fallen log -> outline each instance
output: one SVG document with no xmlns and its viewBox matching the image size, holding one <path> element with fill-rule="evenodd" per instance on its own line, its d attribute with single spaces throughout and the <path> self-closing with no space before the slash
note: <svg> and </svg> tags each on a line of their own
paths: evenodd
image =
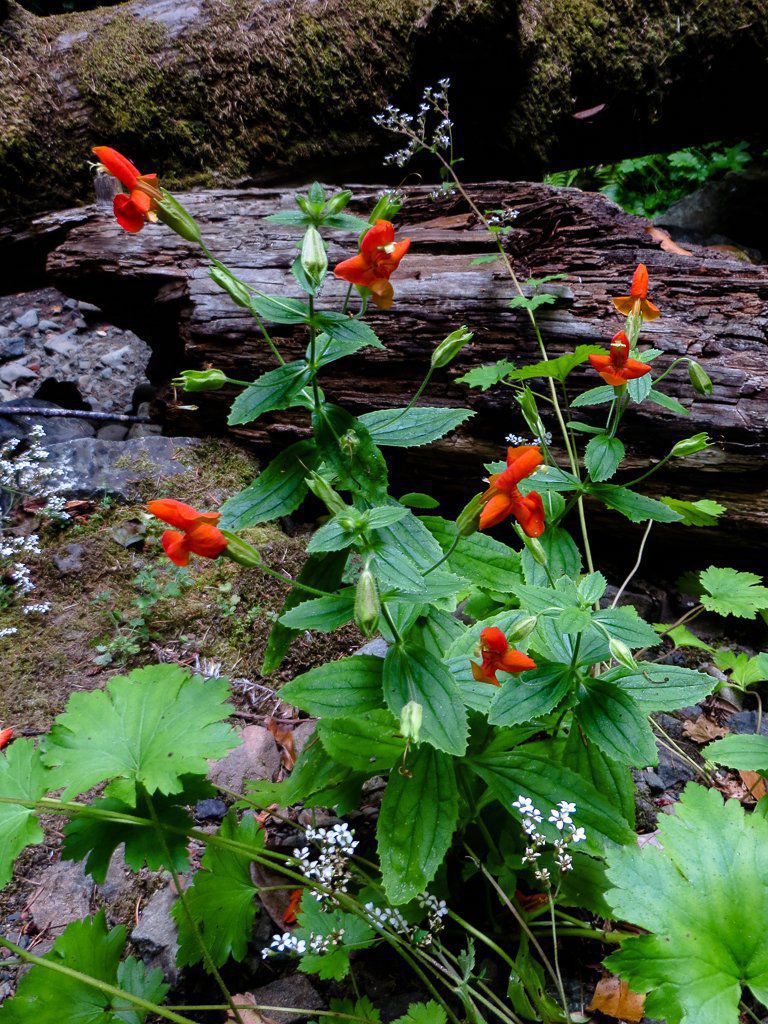
<svg viewBox="0 0 768 1024">
<path fill-rule="evenodd" d="M 675 440 L 702 430 L 710 432 L 717 445 L 687 460 L 674 460 L 642 488 L 649 494 L 721 500 L 730 511 L 717 532 L 678 527 L 654 529 L 655 551 L 695 544 L 703 559 L 711 558 L 710 544 L 738 538 L 743 556 L 755 563 L 754 545 L 768 538 L 768 471 L 768 268 L 739 261 L 718 251 L 692 246 L 686 252 L 662 247 L 645 220 L 626 214 L 601 195 L 531 183 L 494 183 L 470 188 L 480 207 L 517 210 L 506 244 L 521 278 L 563 272 L 557 305 L 540 308 L 538 316 L 551 357 L 584 343 L 605 343 L 622 324 L 609 298 L 626 292 L 631 272 L 641 259 L 649 268 L 653 296 L 664 315 L 645 329 L 644 340 L 663 350 L 658 367 L 681 355 L 695 357 L 712 377 L 715 392 L 709 400 L 693 395 L 684 366 L 665 380 L 664 390 L 690 407 L 690 417 L 678 417 L 647 403 L 632 408 L 624 420 L 630 470 L 666 453 Z M 493 251 L 487 236 L 457 198 L 433 202 L 426 188 L 411 188 L 400 218 L 400 233 L 412 236 L 412 247 L 394 279 L 397 299 L 391 312 L 374 312 L 370 321 L 388 350 L 370 350 L 326 367 L 321 381 L 328 396 L 356 413 L 405 404 L 422 379 L 433 345 L 458 325 L 467 323 L 476 337 L 455 364 L 437 374 L 427 404 L 468 406 L 478 413 L 451 436 L 423 450 L 391 450 L 394 474 L 403 487 L 428 483 L 457 504 L 479 488 L 483 462 L 500 456 L 507 433 L 526 434 L 525 425 L 504 387 L 484 392 L 453 383 L 468 368 L 507 357 L 522 365 L 541 358 L 524 312 L 509 309 L 510 283 L 499 264 L 470 265 L 473 258 Z M 99 304 L 114 321 L 147 339 L 154 352 L 150 373 L 169 399 L 168 381 L 178 369 L 213 364 L 237 379 L 252 379 L 274 364 L 251 317 L 212 282 L 198 251 L 166 230 L 151 227 L 135 237 L 120 232 L 108 212 L 93 210 L 51 254 L 47 267 L 54 283 L 68 294 Z M 296 231 L 263 221 L 267 214 L 292 207 L 292 192 L 274 189 L 196 192 L 180 197 L 201 224 L 209 248 L 251 286 L 267 293 L 299 294 L 287 269 L 296 253 Z M 301 410 L 273 414 L 231 433 L 262 450 L 278 448 L 304 435 L 308 424 Z M 231 391 L 202 395 L 198 415 L 168 408 L 168 425 L 177 433 L 224 430 Z M 300 329 L 277 325 L 274 332 L 289 359 L 303 354 L 306 341 Z M 331 237 L 330 262 L 351 255 L 355 238 L 337 233 Z M 344 284 L 329 279 L 321 299 L 323 308 L 339 308 Z M 574 393 L 600 382 L 584 366 L 569 378 Z M 357 186 L 351 210 L 368 210 L 376 192 Z"/>
</svg>

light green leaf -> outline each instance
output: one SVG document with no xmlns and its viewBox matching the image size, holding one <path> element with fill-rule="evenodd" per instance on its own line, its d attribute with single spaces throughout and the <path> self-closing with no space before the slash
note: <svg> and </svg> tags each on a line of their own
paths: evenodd
<svg viewBox="0 0 768 1024">
<path fill-rule="evenodd" d="M 735 617 L 754 618 L 758 611 L 768 608 L 768 588 L 761 585 L 762 577 L 750 572 L 743 572 L 728 568 L 720 568 L 711 566 L 700 574 L 700 582 L 705 592 L 700 599 L 706 609 L 723 616 L 731 615 Z"/>
<path fill-rule="evenodd" d="M 335 717 L 317 722 L 317 732 L 328 754 L 337 762 L 358 771 L 372 775 L 389 770 L 402 755 L 405 749 L 405 740 L 399 733 L 399 722 L 385 707 L 357 713 L 349 717 Z"/>
<path fill-rule="evenodd" d="M 348 974 L 350 967 L 350 953 L 369 947 L 376 936 L 374 929 L 363 918 L 337 909 L 325 910 L 308 889 L 302 898 L 300 911 L 297 916 L 298 924 L 294 931 L 296 938 L 305 941 L 309 948 L 313 937 L 333 936 L 335 941 L 328 952 L 320 954 L 307 952 L 302 955 L 299 965 L 300 972 L 315 974 L 323 980 L 341 980 Z"/>
<path fill-rule="evenodd" d="M 453 430 L 475 414 L 471 410 L 417 406 L 408 410 L 402 409 L 380 410 L 364 414 L 359 418 L 369 431 L 374 442 L 378 445 L 400 447 L 415 447 L 431 443 Z"/>
<path fill-rule="evenodd" d="M 561 527 L 547 527 L 539 539 L 547 556 L 547 567 L 553 578 L 557 579 L 562 576 L 577 577 L 582 567 L 582 556 L 571 535 Z M 546 586 L 548 582 L 547 570 L 537 562 L 525 547 L 520 558 L 526 582 L 538 586 Z M 547 499 L 544 497 L 545 507 Z"/>
<path fill-rule="evenodd" d="M 539 362 L 533 365 L 511 371 L 508 375 L 509 380 L 524 380 L 542 377 L 555 379 L 564 382 L 575 367 L 586 362 L 591 354 L 604 354 L 604 350 L 600 346 L 586 345 L 580 345 L 571 353 L 566 353 L 556 358 Z M 532 301 L 543 298 L 547 298 L 554 302 L 554 296 L 535 296 Z"/>
<path fill-rule="evenodd" d="M 260 781 L 245 782 L 250 804 L 258 808 L 266 808 L 276 803 L 283 807 L 301 802 L 306 807 L 325 807 L 336 808 L 341 814 L 356 809 L 359 805 L 361 786 L 366 777 L 332 760 L 318 739 L 314 739 L 304 747 L 290 775 L 281 782 Z"/>
<path fill-rule="evenodd" d="M 353 619 L 355 588 L 348 588 L 340 593 L 332 596 L 316 598 L 305 601 L 281 615 L 278 622 L 292 630 L 303 631 L 332 632 Z"/>
<path fill-rule="evenodd" d="M 438 507 L 440 503 L 431 496 L 420 492 L 408 492 L 399 499 L 400 503 L 408 507 L 418 509 L 433 509 Z"/>
<path fill-rule="evenodd" d="M 221 523 L 222 528 L 237 531 L 266 522 L 291 513 L 297 509 L 304 499 L 308 490 L 305 478 L 318 464 L 319 456 L 313 441 L 309 439 L 291 445 L 280 453 L 259 475 L 256 480 L 242 491 L 225 501 L 221 509 L 222 516 Z"/>
<path fill-rule="evenodd" d="M 0 756 L 0 796 L 28 801 L 36 801 L 42 798 L 48 790 L 55 787 L 47 779 L 48 774 L 31 739 L 17 739 Z M 43 836 L 35 809 L 11 803 L 0 803 L 0 889 L 11 879 L 13 861 L 29 845 L 42 842 Z"/>
<path fill-rule="evenodd" d="M 318 329 L 325 333 L 333 343 L 320 360 L 320 366 L 333 360 L 327 357 L 329 352 L 342 351 L 344 355 L 351 354 L 365 347 L 372 347 L 382 350 L 384 346 L 368 323 L 362 320 L 350 317 L 345 314 L 332 311 L 325 311 L 316 314 L 314 322 Z M 333 355 L 333 359 L 340 358 L 340 355 Z"/>
<path fill-rule="evenodd" d="M 661 502 L 643 495 L 638 494 L 623 486 L 611 484 L 591 484 L 588 489 L 591 494 L 600 500 L 608 507 L 619 512 L 631 521 L 637 523 L 644 522 L 650 519 L 657 522 L 677 522 L 682 520 L 682 515 Z"/>
<path fill-rule="evenodd" d="M 693 634 L 685 625 L 677 626 L 670 628 L 663 624 L 655 624 L 654 628 L 658 631 L 660 635 L 664 635 L 670 639 L 676 648 L 682 648 L 686 647 L 700 649 L 710 652 L 714 651 L 714 647 Z M 718 667 L 723 668 L 719 664 Z"/>
<path fill-rule="evenodd" d="M 670 396 L 651 388 L 645 397 L 652 403 L 657 405 L 677 415 L 686 416 L 690 416 L 690 411 L 683 406 L 679 401 Z M 648 380 L 650 383 L 650 375 L 648 375 Z"/>
<path fill-rule="evenodd" d="M 431 1000 L 425 1003 L 414 1003 L 410 1005 L 407 1012 L 403 1015 L 395 1020 L 392 1024 L 446 1024 L 447 1016 L 445 1010 L 436 1002 Z"/>
<path fill-rule="evenodd" d="M 285 409 L 298 404 L 306 404 L 306 398 L 301 400 L 301 393 L 308 383 L 310 378 L 309 368 L 304 360 L 285 364 L 265 373 L 239 394 L 233 403 L 228 419 L 228 425 L 233 426 L 253 422 L 266 412 Z"/>
<path fill-rule="evenodd" d="M 466 751 L 468 731 L 467 715 L 458 685 L 444 663 L 422 647 L 409 643 L 391 647 L 384 660 L 383 683 L 385 701 L 398 720 L 402 709 L 409 701 L 416 701 L 423 706 L 422 741 L 448 753 L 460 756 Z"/>
<path fill-rule="evenodd" d="M 711 499 L 702 499 L 695 501 L 685 501 L 665 496 L 659 500 L 681 516 L 681 525 L 688 526 L 704 526 L 708 527 L 717 525 L 718 518 L 727 511 L 726 507 Z"/>
<path fill-rule="evenodd" d="M 408 773 L 394 772 L 390 774 L 381 807 L 377 828 L 378 848 L 385 892 L 392 905 L 405 904 L 425 890 L 434 877 L 446 854 L 458 821 L 458 796 L 452 759 L 427 745 L 421 744 L 407 762 Z"/>
<path fill-rule="evenodd" d="M 598 482 L 610 479 L 615 473 L 625 454 L 625 448 L 620 439 L 603 434 L 592 438 L 588 443 L 585 452 L 585 464 L 590 476 L 593 481 Z"/>
<path fill-rule="evenodd" d="M 613 401 L 615 397 L 615 389 L 609 385 L 602 385 L 591 389 L 575 397 L 571 402 L 571 408 L 586 407 L 602 404 L 606 404 Z"/>
<path fill-rule="evenodd" d="M 475 585 L 500 593 L 510 593 L 515 585 L 520 583 L 520 555 L 508 546 L 482 533 L 476 533 L 470 536 L 462 538 L 452 553 L 448 562 L 451 569 L 472 581 Z M 439 543 L 444 552 L 448 551 L 454 542 L 456 526 L 441 517 L 433 516 L 421 520 Z"/>
<path fill-rule="evenodd" d="M 471 387 L 478 387 L 485 391 L 491 387 L 508 378 L 509 374 L 515 369 L 515 364 L 506 359 L 502 359 L 493 364 L 475 367 L 462 376 L 457 378 L 456 382 L 465 384 Z"/>
<path fill-rule="evenodd" d="M 635 767 L 645 767 L 659 762 L 655 740 L 651 728 L 637 703 L 620 685 L 608 682 L 603 679 L 596 679 L 587 685 L 587 695 L 580 700 L 575 710 L 575 717 L 589 741 L 593 742 L 610 758 L 620 764 Z"/>
<path fill-rule="evenodd" d="M 560 702 L 570 689 L 572 678 L 569 668 L 561 665 L 542 665 L 533 670 L 527 671 L 520 676 L 502 676 L 505 680 L 496 692 L 489 711 L 488 720 L 492 725 L 509 726 L 530 722 L 552 711 Z"/>
<path fill-rule="evenodd" d="M 758 772 L 762 774 L 768 773 L 768 737 L 756 734 L 730 735 L 709 744 L 702 751 L 703 755 L 707 760 L 737 770 Z"/>
<path fill-rule="evenodd" d="M 669 711 L 693 706 L 711 693 L 718 683 L 712 676 L 678 666 L 640 662 L 636 673 L 621 667 L 612 669 L 602 675 L 601 679 L 611 682 L 617 682 L 625 692 L 632 696 L 645 714 L 656 711 Z"/>
<path fill-rule="evenodd" d="M 280 690 L 281 699 L 314 716 L 325 718 L 345 717 L 380 708 L 383 700 L 382 685 L 383 659 L 368 655 L 357 655 L 320 665 L 288 682 Z"/>
<path fill-rule="evenodd" d="M 511 309 L 521 308 L 530 311 L 534 311 L 544 305 L 551 305 L 556 303 L 558 296 L 547 293 L 539 293 L 531 296 L 519 295 L 513 297 L 508 304 Z"/>
<path fill-rule="evenodd" d="M 715 655 L 714 661 L 717 667 L 722 671 L 730 673 L 730 681 L 742 687 L 747 687 L 759 682 L 768 680 L 768 654 L 762 653 L 750 658 L 746 653 L 742 652 L 737 656 L 733 651 L 725 650 L 719 650 Z M 706 645 L 706 649 L 713 650 L 712 646 Z"/>
<path fill-rule="evenodd" d="M 301 300 L 279 296 L 269 296 L 261 294 L 250 295 L 250 308 L 258 316 L 273 323 L 284 324 L 294 324 L 307 323 L 309 319 L 309 308 Z"/>
</svg>

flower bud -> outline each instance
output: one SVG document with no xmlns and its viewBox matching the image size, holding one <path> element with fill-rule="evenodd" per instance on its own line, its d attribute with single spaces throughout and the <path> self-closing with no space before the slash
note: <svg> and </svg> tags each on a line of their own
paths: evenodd
<svg viewBox="0 0 768 1024">
<path fill-rule="evenodd" d="M 508 642 L 512 646 L 526 638 L 536 628 L 538 620 L 536 616 L 527 616 L 513 626 L 507 635 Z"/>
<path fill-rule="evenodd" d="M 537 406 L 535 397 L 531 389 L 526 386 L 521 392 L 516 392 L 513 396 L 517 402 L 520 408 L 527 425 L 531 431 L 534 437 L 542 438 L 546 435 L 546 431 L 543 422 L 540 417 Z"/>
<path fill-rule="evenodd" d="M 435 369 L 443 367 L 450 363 L 460 351 L 473 337 L 473 333 L 468 330 L 466 326 L 462 326 L 451 333 L 440 343 L 435 348 L 431 357 L 431 366 Z"/>
<path fill-rule="evenodd" d="M 313 286 L 317 287 L 321 284 L 327 270 L 328 263 L 326 250 L 321 235 L 314 226 L 310 226 L 305 230 L 301 251 L 301 266 L 308 279 Z"/>
<path fill-rule="evenodd" d="M 199 228 L 195 220 L 182 205 L 168 192 L 161 187 L 162 199 L 158 200 L 156 208 L 157 217 L 185 240 L 199 244 L 201 243 L 201 236 Z"/>
<path fill-rule="evenodd" d="M 615 638 L 609 639 L 609 649 L 612 657 L 621 665 L 629 669 L 634 670 L 638 668 L 637 663 L 627 645 L 623 642 Z"/>
<path fill-rule="evenodd" d="M 337 214 L 341 212 L 345 209 L 352 197 L 352 192 L 348 189 L 335 194 L 326 202 L 324 210 L 324 216 L 329 216 Z"/>
<path fill-rule="evenodd" d="M 685 457 L 707 449 L 711 444 L 710 438 L 705 432 L 695 434 L 689 438 L 683 439 L 677 442 L 670 451 L 670 457 Z"/>
<path fill-rule="evenodd" d="M 423 706 L 419 703 L 412 700 L 403 706 L 400 716 L 400 732 L 407 739 L 417 742 L 419 741 L 420 731 L 423 719 Z"/>
<path fill-rule="evenodd" d="M 307 486 L 312 492 L 317 497 L 325 504 L 329 511 L 335 514 L 345 511 L 348 507 L 343 500 L 326 479 L 319 474 L 313 471 L 306 479 Z"/>
<path fill-rule="evenodd" d="M 360 574 L 357 583 L 354 606 L 354 616 L 357 626 L 366 637 L 372 636 L 378 628 L 381 606 L 375 578 L 367 565 Z"/>
<path fill-rule="evenodd" d="M 369 217 L 369 224 L 375 224 L 378 219 L 391 220 L 397 215 L 403 205 L 403 195 L 397 191 L 386 191 L 381 195 L 376 204 Z"/>
<path fill-rule="evenodd" d="M 213 368 L 205 370 L 187 370 L 181 371 L 180 375 L 172 380 L 172 385 L 187 392 L 194 392 L 215 391 L 220 389 L 227 383 L 227 378 L 223 371 Z"/>
<path fill-rule="evenodd" d="M 516 524 L 515 529 L 529 552 L 533 558 L 539 565 L 544 566 L 548 565 L 548 556 L 542 544 L 538 539 L 527 536 L 519 524 Z"/>
<path fill-rule="evenodd" d="M 485 494 L 481 492 L 473 497 L 465 506 L 459 514 L 456 520 L 457 535 L 460 537 L 467 537 L 478 531 L 480 515 L 485 502 Z"/>
<path fill-rule="evenodd" d="M 240 306 L 246 308 L 250 308 L 250 294 L 247 288 L 236 278 L 224 268 L 219 266 L 213 266 L 209 272 L 209 275 L 216 284 L 228 293 L 235 303 Z"/>
<path fill-rule="evenodd" d="M 228 558 L 237 563 L 246 567 L 259 567 L 263 565 L 263 561 L 257 549 L 243 540 L 238 535 L 227 530 L 221 530 L 228 542 L 227 546 L 222 553 L 223 556 Z"/>
<path fill-rule="evenodd" d="M 688 366 L 689 378 L 694 389 L 698 393 L 704 396 L 710 396 L 713 391 L 713 383 L 709 376 L 699 363 L 693 360 L 689 360 Z"/>
</svg>

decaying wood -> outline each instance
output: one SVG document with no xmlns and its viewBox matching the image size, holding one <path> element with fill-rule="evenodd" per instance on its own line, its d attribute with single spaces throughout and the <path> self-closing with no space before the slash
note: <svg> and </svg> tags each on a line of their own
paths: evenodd
<svg viewBox="0 0 768 1024">
<path fill-rule="evenodd" d="M 679 354 L 697 358 L 714 380 L 714 394 L 709 400 L 693 395 L 684 366 L 672 373 L 662 388 L 691 407 L 689 418 L 678 417 L 647 403 L 631 409 L 624 420 L 631 468 L 664 454 L 676 439 L 706 429 L 717 446 L 688 460 L 675 460 L 642 488 L 649 494 L 718 499 L 730 508 L 728 525 L 719 527 L 719 536 L 762 544 L 768 530 L 768 495 L 765 491 L 768 445 L 768 268 L 735 260 L 715 251 L 691 246 L 689 255 L 662 249 L 644 220 L 626 214 L 601 196 L 529 183 L 496 183 L 471 188 L 481 207 L 518 210 L 507 246 L 521 277 L 564 272 L 558 304 L 538 311 L 550 356 L 582 343 L 605 343 L 623 325 L 609 298 L 627 292 L 632 271 L 640 259 L 649 267 L 653 296 L 664 315 L 644 330 L 644 341 L 664 351 L 655 366 L 664 367 Z M 428 449 L 406 453 L 392 449 L 394 473 L 403 487 L 429 483 L 457 502 L 479 488 L 483 461 L 500 456 L 507 433 L 526 434 L 525 426 L 505 387 L 484 393 L 453 382 L 470 367 L 505 357 L 524 364 L 541 358 L 524 312 L 507 307 L 512 288 L 499 263 L 471 266 L 472 257 L 491 252 L 491 242 L 457 199 L 432 202 L 424 188 L 413 188 L 401 215 L 399 233 L 412 236 L 412 248 L 395 277 L 396 301 L 392 311 L 372 314 L 371 323 L 388 348 L 334 363 L 322 373 L 326 395 L 355 412 L 404 404 L 422 380 L 433 345 L 462 322 L 475 331 L 475 340 L 449 368 L 438 373 L 426 404 L 468 405 L 478 413 L 455 434 Z M 274 365 L 253 320 L 212 283 L 198 252 L 165 229 L 151 227 L 135 237 L 120 232 L 108 212 L 92 210 L 49 257 L 49 270 L 55 283 L 66 292 L 101 305 L 112 318 L 147 339 L 154 351 L 151 371 L 157 383 L 166 385 L 175 370 L 213 364 L 238 379 L 251 379 Z M 296 253 L 297 231 L 264 222 L 264 215 L 292 206 L 291 192 L 271 189 L 226 192 L 208 191 L 180 197 L 201 223 L 209 247 L 252 287 L 268 293 L 300 294 L 287 269 Z M 307 430 L 304 412 L 275 413 L 234 434 L 262 448 L 286 445 Z M 200 414 L 169 413 L 174 430 L 223 429 L 231 392 L 200 395 Z M 708 559 L 710 534 L 688 528 L 655 529 L 654 544 L 698 545 Z M 288 358 L 302 355 L 306 341 L 300 329 L 284 326 L 273 329 Z M 332 262 L 350 255 L 356 245 L 353 236 L 335 233 L 329 250 Z M 322 307 L 338 308 L 345 286 L 330 279 L 322 296 Z M 583 367 L 570 378 L 573 393 L 602 382 Z M 357 186 L 352 208 L 368 210 L 375 192 Z M 599 423 L 606 407 L 582 415 Z M 546 424 L 557 434 L 552 416 Z"/>
</svg>

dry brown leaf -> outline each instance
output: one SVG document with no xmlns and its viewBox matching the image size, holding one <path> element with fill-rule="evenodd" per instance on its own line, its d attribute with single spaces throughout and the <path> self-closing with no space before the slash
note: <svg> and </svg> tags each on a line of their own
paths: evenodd
<svg viewBox="0 0 768 1024">
<path fill-rule="evenodd" d="M 716 739 L 721 738 L 728 734 L 728 730 L 705 715 L 700 715 L 696 720 L 686 720 L 683 724 L 683 732 L 687 738 L 699 744 L 704 744 Z"/>
<path fill-rule="evenodd" d="M 753 771 L 741 770 L 738 773 L 748 792 L 747 802 L 757 801 L 766 795 L 767 790 L 765 781 L 762 776 Z"/>
<path fill-rule="evenodd" d="M 645 995 L 632 992 L 626 983 L 616 976 L 610 975 L 598 981 L 591 1003 L 588 1007 L 588 1011 L 598 1011 L 608 1016 L 627 1022 L 639 1022 L 643 1019 Z"/>
<path fill-rule="evenodd" d="M 524 911 L 529 912 L 548 902 L 548 897 L 546 893 L 523 893 L 518 889 L 515 894 L 517 900 Z"/>
<path fill-rule="evenodd" d="M 232 996 L 232 1001 L 239 1009 L 239 1017 L 243 1024 L 276 1024 L 273 1018 L 265 1016 L 262 1012 L 255 1008 L 256 1002 L 255 997 L 250 993 L 238 994 Z M 231 1009 L 227 1015 L 227 1021 L 234 1021 L 236 1018 Z M 253 1006 L 255 1009 L 242 1009 L 243 1006 Z"/>
<path fill-rule="evenodd" d="M 294 744 L 293 727 L 286 728 L 283 723 L 273 718 L 269 718 L 265 724 L 270 733 L 274 736 L 275 740 L 282 748 L 282 761 L 286 768 L 290 769 L 295 765 L 296 757 Z"/>
<path fill-rule="evenodd" d="M 656 227 L 646 227 L 646 231 L 654 242 L 657 242 L 662 250 L 686 256 L 691 256 L 695 255 L 691 251 L 684 248 L 673 241 L 668 232 Z"/>
</svg>

